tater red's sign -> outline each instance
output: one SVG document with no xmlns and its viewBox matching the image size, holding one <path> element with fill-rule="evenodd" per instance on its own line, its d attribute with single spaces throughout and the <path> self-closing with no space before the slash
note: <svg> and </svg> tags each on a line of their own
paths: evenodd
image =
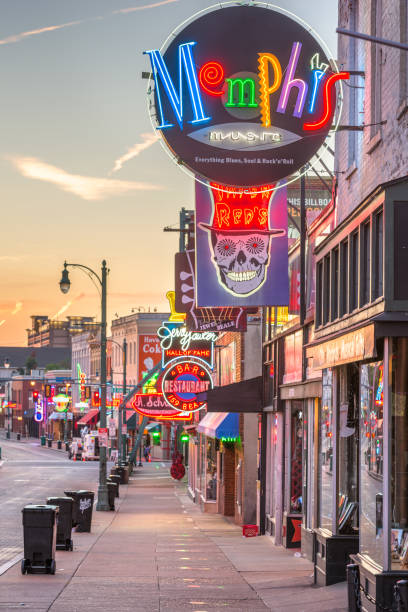
<svg viewBox="0 0 408 612">
<path fill-rule="evenodd" d="M 186 166 L 197 176 L 227 185 L 257 186 L 289 176 L 304 166 L 319 150 L 332 126 L 337 102 L 336 83 L 349 77 L 348 73 L 338 73 L 324 44 L 308 26 L 286 11 L 255 0 L 251 5 L 241 6 L 231 2 L 224 2 L 203 11 L 172 34 L 162 50 L 155 48 L 144 52 L 149 56 L 154 83 L 149 84 L 150 104 L 155 110 L 155 128 L 161 132 L 166 143 L 178 162 Z"/>
</svg>

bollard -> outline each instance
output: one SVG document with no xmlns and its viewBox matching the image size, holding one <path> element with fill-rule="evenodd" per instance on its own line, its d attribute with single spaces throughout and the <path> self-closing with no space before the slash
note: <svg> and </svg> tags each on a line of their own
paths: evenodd
<svg viewBox="0 0 408 612">
<path fill-rule="evenodd" d="M 360 580 L 359 573 L 359 566 L 356 564 L 349 564 L 346 566 L 347 580 L 348 604 L 348 608 L 349 612 L 361 612 Z"/>
<path fill-rule="evenodd" d="M 396 582 L 394 588 L 395 598 L 397 602 L 398 606 L 397 608 L 397 612 L 408 612 L 408 580 L 400 580 Z"/>
</svg>

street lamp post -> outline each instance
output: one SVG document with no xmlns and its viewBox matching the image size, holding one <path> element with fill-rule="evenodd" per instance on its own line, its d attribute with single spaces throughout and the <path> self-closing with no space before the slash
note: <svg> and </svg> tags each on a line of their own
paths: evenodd
<svg viewBox="0 0 408 612">
<path fill-rule="evenodd" d="M 105 260 L 102 260 L 101 277 L 90 268 L 81 264 L 75 264 L 64 262 L 64 266 L 60 283 L 60 289 L 65 294 L 70 290 L 70 282 L 67 267 L 73 267 L 80 268 L 90 275 L 92 280 L 96 279 L 100 285 L 101 293 L 101 354 L 100 377 L 101 395 L 100 418 L 100 428 L 106 428 L 106 393 L 107 387 L 106 382 L 106 309 L 107 287 L 107 277 L 108 271 Z M 99 464 L 99 477 L 98 496 L 96 510 L 103 511 L 109 511 L 108 494 L 106 481 L 107 447 L 100 447 Z"/>
</svg>

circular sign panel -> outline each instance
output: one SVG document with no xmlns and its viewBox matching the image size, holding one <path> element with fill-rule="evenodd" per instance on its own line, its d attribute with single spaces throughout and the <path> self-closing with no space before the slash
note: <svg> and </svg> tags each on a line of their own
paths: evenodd
<svg viewBox="0 0 408 612">
<path fill-rule="evenodd" d="M 347 73 L 334 72 L 324 44 L 313 35 L 310 28 L 286 12 L 263 2 L 244 6 L 226 2 L 210 8 L 172 34 L 165 49 L 145 51 L 150 59 L 154 85 L 150 82 L 150 107 L 153 111 L 152 119 L 155 129 L 161 131 L 165 142 L 179 164 L 185 165 L 198 178 L 206 179 L 230 186 L 254 187 L 275 182 L 296 172 L 318 152 L 332 126 L 336 105 L 336 82 L 347 77 Z"/>
<path fill-rule="evenodd" d="M 173 361 L 171 365 L 165 372 L 162 379 L 162 389 L 163 395 L 168 404 L 177 410 L 185 412 L 194 412 L 204 406 L 207 402 L 198 400 L 197 394 L 204 392 L 213 387 L 213 383 L 211 373 L 207 366 L 203 362 L 188 360 Z"/>
</svg>

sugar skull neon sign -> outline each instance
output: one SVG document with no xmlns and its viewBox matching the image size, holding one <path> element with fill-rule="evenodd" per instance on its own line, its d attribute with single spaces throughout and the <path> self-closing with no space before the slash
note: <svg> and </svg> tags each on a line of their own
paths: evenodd
<svg viewBox="0 0 408 612">
<path fill-rule="evenodd" d="M 248 7 L 225 1 L 200 13 L 198 17 L 174 33 L 162 50 L 154 49 L 145 52 L 150 60 L 154 85 L 150 83 L 150 105 L 156 109 L 154 127 L 162 132 L 164 140 L 177 159 L 197 175 L 227 185 L 253 186 L 277 181 L 297 171 L 318 152 L 333 124 L 336 107 L 341 100 L 341 95 L 336 95 L 336 84 L 348 77 L 347 73 L 338 73 L 322 41 L 312 34 L 310 28 L 282 9 L 255 0 Z"/>
</svg>

